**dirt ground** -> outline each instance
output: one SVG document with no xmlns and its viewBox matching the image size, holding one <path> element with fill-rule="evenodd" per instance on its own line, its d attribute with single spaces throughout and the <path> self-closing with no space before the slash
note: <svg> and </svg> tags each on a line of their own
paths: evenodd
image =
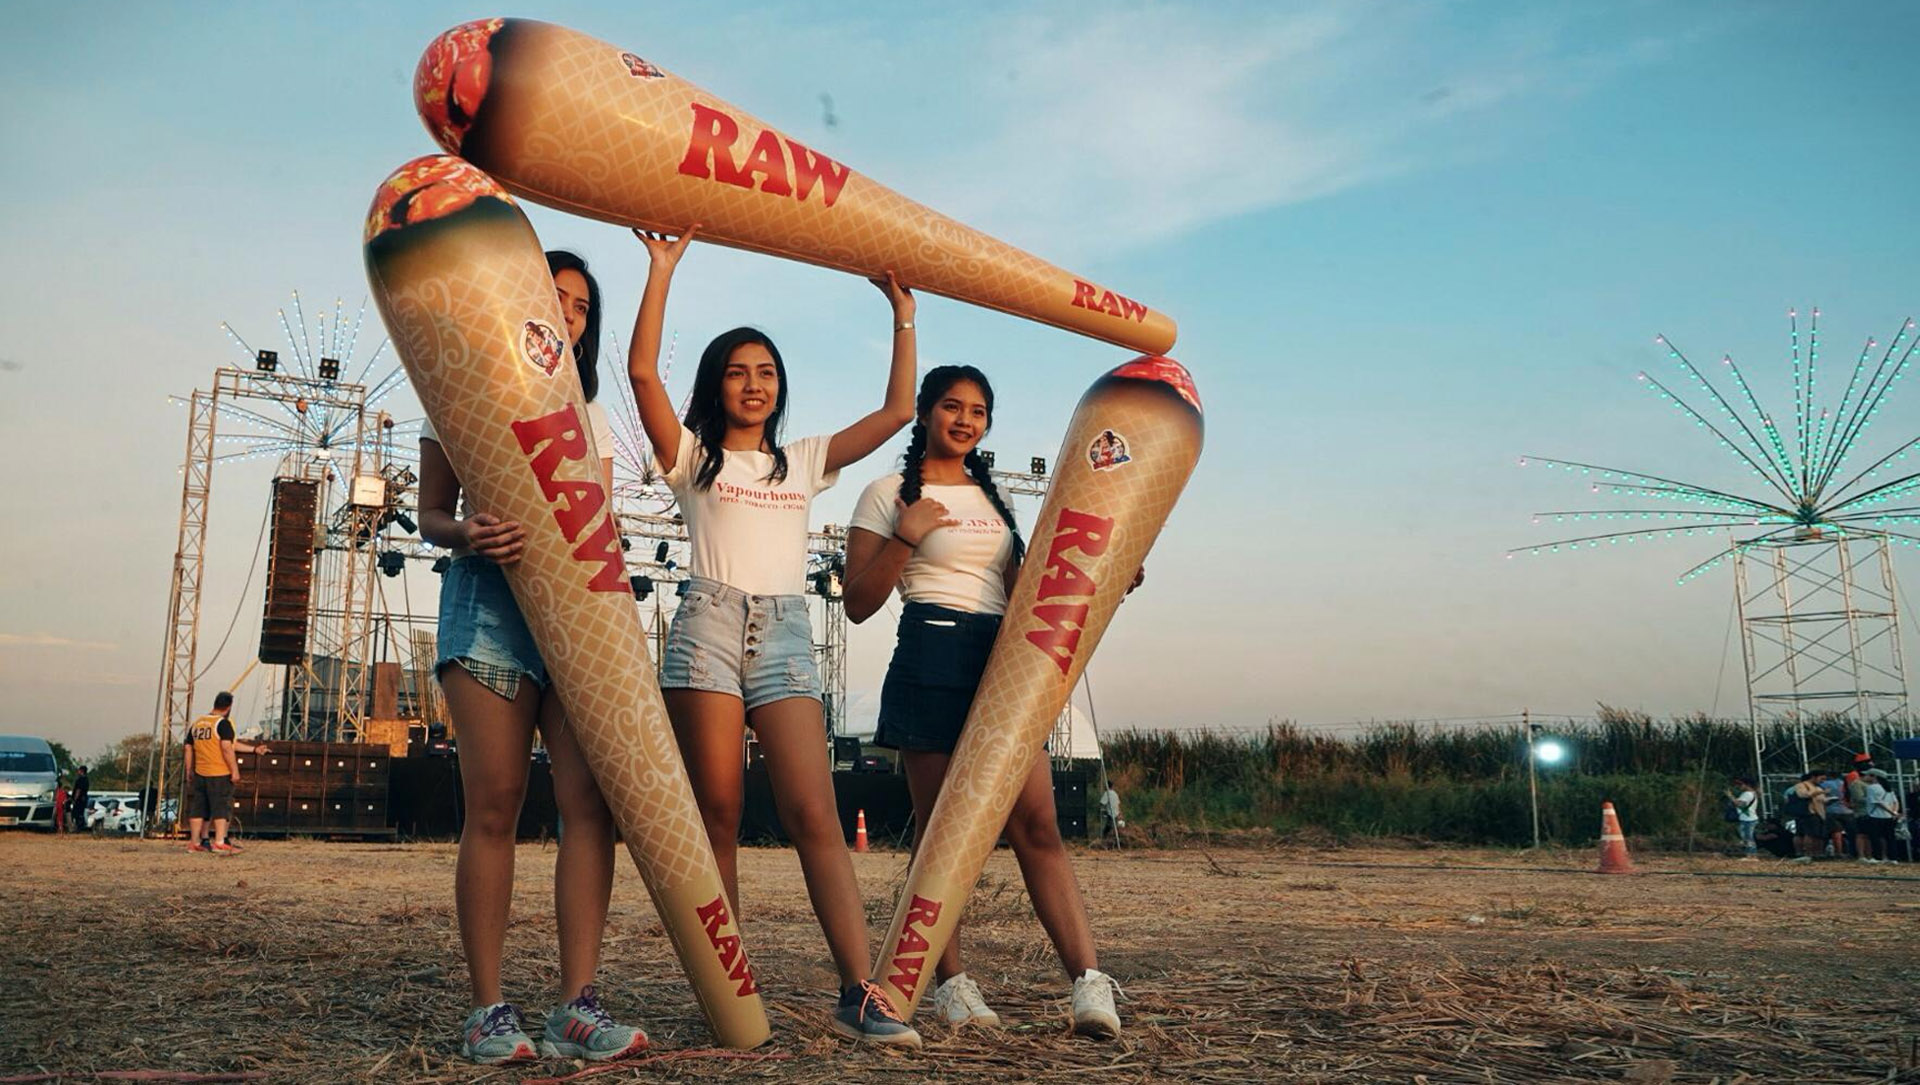
<svg viewBox="0 0 1920 1085">
<path fill-rule="evenodd" d="M 717 1077 L 795 1081 L 963 1080 L 1512 1082 L 1564 1080 L 1920 1082 L 1920 870 L 1828 862 L 1801 868 L 1717 858 L 1638 857 L 1641 877 L 1596 877 L 1590 853 L 1375 849 L 1193 849 L 1076 853 L 1106 969 L 1125 985 L 1125 1036 L 1115 1044 L 1078 1040 L 1065 1032 L 1065 981 L 1031 912 L 1010 853 L 995 855 L 971 904 L 964 936 L 972 972 L 1009 1027 L 953 1033 L 922 1018 L 927 1047 L 915 1054 L 850 1049 L 824 1027 L 833 981 L 792 852 L 751 848 L 741 855 L 747 936 L 775 1026 L 773 1041 L 744 1060 L 706 1050 L 706 1032 L 636 875 L 624 864 L 615 892 L 601 981 L 604 1003 L 653 1035 L 655 1058 L 593 1076 L 594 1082 Z M 453 846 L 260 841 L 234 858 L 187 854 L 177 843 L 0 835 L 0 900 L 11 934 L 0 943 L 0 1081 L 89 1081 L 106 1072 L 154 1070 L 276 1082 L 555 1080 L 583 1070 L 568 1061 L 483 1071 L 453 1053 L 467 1000 L 451 904 Z M 554 848 L 521 847 L 507 974 L 509 996 L 544 1012 L 557 981 L 550 890 Z M 907 856 L 890 852 L 854 856 L 876 935 L 890 915 Z"/>
</svg>

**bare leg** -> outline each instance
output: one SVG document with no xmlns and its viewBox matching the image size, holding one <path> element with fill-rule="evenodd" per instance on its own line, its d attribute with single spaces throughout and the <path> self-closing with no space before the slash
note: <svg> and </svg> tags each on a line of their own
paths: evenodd
<svg viewBox="0 0 1920 1085">
<path fill-rule="evenodd" d="M 189 821 L 190 833 L 190 843 L 196 846 L 200 845 L 204 839 L 205 829 L 205 819 L 198 817 L 190 817 Z"/>
<path fill-rule="evenodd" d="M 929 820 L 951 760 L 951 754 L 934 751 L 903 751 L 902 757 L 913 807 L 915 827 L 913 844 L 916 855 L 926 825 Z M 936 980 L 943 982 L 964 971 L 960 953 L 960 928 L 956 927 L 936 967 Z"/>
<path fill-rule="evenodd" d="M 1098 967 L 1088 916 L 1058 827 L 1049 761 L 1044 752 L 1036 761 L 1014 805 L 1006 830 L 1039 920 L 1053 942 L 1069 978 L 1076 979 L 1086 970 Z"/>
<path fill-rule="evenodd" d="M 863 906 L 837 811 L 820 702 L 809 697 L 790 697 L 754 709 L 751 715 L 756 735 L 762 747 L 780 821 L 799 855 L 809 896 L 845 988 L 866 978 L 872 961 Z"/>
<path fill-rule="evenodd" d="M 211 819 L 215 845 L 222 845 L 226 843 L 229 819 L 216 817 Z"/>
<path fill-rule="evenodd" d="M 514 701 L 503 700 L 456 664 L 441 670 L 441 682 L 456 730 L 465 812 L 456 868 L 455 895 L 462 943 L 469 970 L 472 1004 L 478 1008 L 501 1001 L 500 968 L 512 896 L 517 823 L 526 788 L 531 740 L 539 708 L 540 689 L 524 676 Z"/>
<path fill-rule="evenodd" d="M 601 948 L 614 874 L 613 823 L 611 813 L 592 775 L 578 740 L 565 718 L 556 694 L 549 689 L 541 699 L 540 727 L 550 754 L 556 802 L 564 825 L 559 844 L 554 890 L 561 963 L 561 999 L 567 1002 L 579 997 L 584 987 L 593 982 Z"/>
<path fill-rule="evenodd" d="M 742 699 L 728 694 L 698 690 L 674 689 L 662 691 L 675 734 L 726 890 L 736 916 L 740 914 L 737 868 L 738 835 L 744 800 L 743 768 L 745 713 Z"/>
</svg>

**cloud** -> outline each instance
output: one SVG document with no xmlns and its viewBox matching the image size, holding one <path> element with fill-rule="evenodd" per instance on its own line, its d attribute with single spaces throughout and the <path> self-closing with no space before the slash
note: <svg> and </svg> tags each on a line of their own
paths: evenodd
<svg viewBox="0 0 1920 1085">
<path fill-rule="evenodd" d="M 12 633 L 0 632 L 0 647 L 63 648 L 90 651 L 115 651 L 119 646 L 109 642 L 73 639 L 45 633 Z"/>
<path fill-rule="evenodd" d="M 1509 116 L 1591 92 L 1627 68 L 1656 62 L 1670 54 L 1660 40 L 1634 39 L 1520 9 L 1494 25 L 1468 25 L 1439 8 L 1342 2 L 1223 10 L 1102 6 L 1096 17 L 1052 13 L 1004 21 L 981 50 L 994 67 L 970 73 L 968 110 L 977 117 L 971 136 L 950 144 L 934 177 L 933 205 L 1045 251 L 1126 249 L 1264 208 L 1308 201 L 1434 165 L 1499 151 Z M 978 184 L 982 163 L 998 164 L 995 185 Z"/>
</svg>

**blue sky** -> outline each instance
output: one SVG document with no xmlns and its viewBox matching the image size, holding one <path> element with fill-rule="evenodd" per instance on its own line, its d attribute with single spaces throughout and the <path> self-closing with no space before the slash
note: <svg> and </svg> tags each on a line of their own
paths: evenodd
<svg viewBox="0 0 1920 1085">
<path fill-rule="evenodd" d="M 1902 50 L 1920 19 L 1901 4 L 1325 4 L 973 6 L 922 15 L 900 6 L 534 5 L 514 13 L 565 23 L 629 47 L 907 195 L 1173 314 L 1209 412 L 1209 446 L 1190 490 L 1091 670 L 1102 725 L 1191 727 L 1589 710 L 1597 700 L 1669 712 L 1738 704 L 1738 660 L 1721 669 L 1732 587 L 1723 576 L 1674 587 L 1673 576 L 1708 552 L 1700 541 L 1531 562 L 1503 560 L 1506 548 L 1545 537 L 1529 514 L 1580 502 L 1565 480 L 1514 468 L 1520 454 L 1551 454 L 1736 483 L 1736 468 L 1633 380 L 1661 363 L 1656 331 L 1710 359 L 1730 350 L 1777 400 L 1786 388 L 1784 310 L 1821 304 L 1833 344 L 1890 334 L 1920 303 L 1910 227 L 1920 89 Z M 354 310 L 365 293 L 356 229 L 377 180 L 432 144 L 411 110 L 408 79 L 421 48 L 441 28 L 489 12 L 451 5 L 12 5 L 0 49 L 0 452 L 14 468 L 0 544 L 0 729 L 66 735 L 82 750 L 150 726 L 177 513 L 185 413 L 166 402 L 239 358 L 217 323 L 273 346 L 289 291 Z M 725 250 L 696 249 L 680 273 L 669 322 L 691 346 L 741 320 L 767 327 L 794 366 L 794 435 L 834 428 L 879 398 L 887 342 L 884 300 L 851 277 Z M 973 361 L 995 377 L 1002 405 L 990 446 L 1011 458 L 1052 454 L 1078 391 L 1124 353 L 1068 334 L 930 297 L 922 301 L 922 362 Z M 239 672 L 257 635 L 258 582 L 243 593 L 268 470 L 222 466 L 213 510 L 203 654 L 237 614 L 233 643 L 206 680 Z M 592 259 L 609 296 L 608 324 L 625 331 L 644 273 L 637 246 L 618 229 L 533 208 L 543 239 Z M 853 631 L 854 689 L 876 686 L 892 637 L 883 621 Z M 888 467 L 876 456 L 816 505 L 820 521 L 843 521 L 862 483 Z M 1879 423 L 1882 442 L 1916 431 L 1913 403 L 1896 402 Z M 410 606 L 431 609 L 432 578 L 408 578 Z"/>
</svg>

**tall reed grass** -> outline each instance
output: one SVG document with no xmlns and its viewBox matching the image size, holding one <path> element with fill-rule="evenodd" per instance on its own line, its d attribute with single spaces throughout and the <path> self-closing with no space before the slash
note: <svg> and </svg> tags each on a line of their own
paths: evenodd
<svg viewBox="0 0 1920 1085">
<path fill-rule="evenodd" d="M 1469 728 L 1382 722 L 1353 737 L 1318 733 L 1284 722 L 1253 732 L 1130 731 L 1113 734 L 1101 742 L 1108 772 L 1123 795 L 1128 820 L 1188 827 L 1298 829 L 1312 826 L 1341 835 L 1406 835 L 1440 841 L 1504 844 L 1531 842 L 1525 727 L 1518 722 Z M 1613 801 L 1630 834 L 1675 843 L 1731 836 L 1721 817 L 1720 796 L 1731 777 L 1752 774 L 1753 736 L 1747 722 L 1693 716 L 1657 721 L 1642 713 L 1602 706 L 1597 719 L 1535 719 L 1569 750 L 1565 762 L 1539 772 L 1542 833 L 1548 839 L 1577 844 L 1598 837 L 1600 802 Z M 1848 720 L 1829 718 L 1807 725 L 1809 749 L 1853 749 L 1859 728 Z M 1771 762 L 1785 763 L 1797 742 L 1791 727 L 1763 729 L 1761 739 Z"/>
</svg>

